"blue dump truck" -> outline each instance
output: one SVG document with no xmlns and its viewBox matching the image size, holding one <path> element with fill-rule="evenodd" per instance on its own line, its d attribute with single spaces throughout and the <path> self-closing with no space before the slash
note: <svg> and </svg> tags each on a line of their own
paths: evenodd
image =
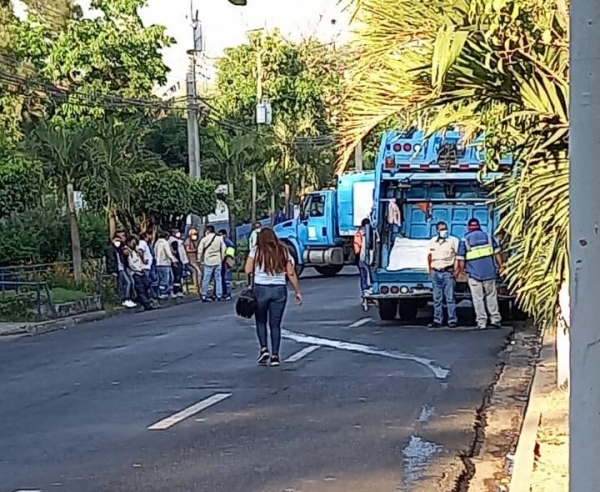
<svg viewBox="0 0 600 492">
<path fill-rule="evenodd" d="M 485 181 L 496 178 L 500 173 L 487 173 L 483 184 L 478 178 L 484 160 L 481 154 L 481 139 L 468 146 L 461 145 L 461 133 L 453 131 L 435 134 L 426 139 L 423 131 L 390 131 L 383 135 L 376 163 L 372 231 L 369 247 L 372 288 L 365 301 L 376 301 L 381 320 L 392 320 L 399 316 L 403 320 L 415 319 L 419 309 L 432 300 L 432 282 L 428 273 L 428 242 L 435 234 L 437 221 L 447 222 L 451 235 L 461 239 L 465 234 L 469 218 L 478 218 L 485 232 L 494 233 L 500 217 L 491 202 Z M 499 302 L 504 315 L 513 309 L 514 297 L 509 295 L 504 285 L 499 285 Z M 456 290 L 457 303 L 470 297 L 466 278 L 458 278 Z M 511 170 L 511 158 L 504 158 L 500 163 L 500 171 Z"/>
<path fill-rule="evenodd" d="M 287 246 L 296 262 L 298 274 L 306 267 L 312 267 L 323 276 L 333 276 L 340 272 L 345 265 L 354 264 L 355 260 L 352 245 L 354 235 L 363 219 L 370 216 L 373 206 L 373 197 L 375 178 L 375 172 L 347 172 L 337 179 L 335 188 L 316 191 L 305 196 L 301 205 L 299 216 L 295 219 L 284 222 L 274 227 L 274 232 Z"/>
</svg>

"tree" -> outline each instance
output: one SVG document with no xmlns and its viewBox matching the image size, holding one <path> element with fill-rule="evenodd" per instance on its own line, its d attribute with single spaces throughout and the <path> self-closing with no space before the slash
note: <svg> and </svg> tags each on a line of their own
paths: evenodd
<svg viewBox="0 0 600 492">
<path fill-rule="evenodd" d="M 146 139 L 146 145 L 148 150 L 158 155 L 165 164 L 174 169 L 180 169 L 189 172 L 188 153 L 187 121 L 180 115 L 174 113 L 168 115 L 153 122 Z"/>
<path fill-rule="evenodd" d="M 40 203 L 43 192 L 43 175 L 41 167 L 38 163 L 21 158 L 0 154 L 0 219 L 8 217 L 14 213 L 19 213 L 36 207 Z"/>
<path fill-rule="evenodd" d="M 181 229 L 185 226 L 186 217 L 191 214 L 206 216 L 214 211 L 216 204 L 215 184 L 209 181 L 193 179 L 187 176 L 184 172 L 177 170 L 171 170 L 163 165 L 160 169 L 136 174 L 133 179 L 133 187 L 129 207 L 118 211 L 120 221 L 131 231 L 140 232 L 154 228 L 159 228 L 166 230 L 175 227 Z"/>
<path fill-rule="evenodd" d="M 69 214 L 72 255 L 74 270 L 74 275 L 76 282 L 81 282 L 82 267 L 81 246 L 79 228 L 75 203 L 74 192 L 81 181 L 84 164 L 86 160 L 85 149 L 92 135 L 88 129 L 71 129 L 57 126 L 53 126 L 43 123 L 28 135 L 26 147 L 32 157 L 42 163 L 47 178 L 65 198 Z"/>
<path fill-rule="evenodd" d="M 16 51 L 19 57 L 32 63 L 35 68 L 33 83 L 45 92 L 51 103 L 47 107 L 48 117 L 55 120 L 83 122 L 82 118 L 92 119 L 104 116 L 106 111 L 122 114 L 151 113 L 156 109 L 150 102 L 154 99 L 153 90 L 157 84 L 165 84 L 168 70 L 162 59 L 161 50 L 174 41 L 166 35 L 164 26 L 144 26 L 138 12 L 145 4 L 147 0 L 92 0 L 91 7 L 100 10 L 98 18 L 68 18 L 65 27 L 58 32 L 36 14 L 17 24 Z M 59 86 L 64 92 L 47 89 L 49 83 Z M 143 100 L 134 104 L 124 99 Z"/>
<path fill-rule="evenodd" d="M 507 236 L 506 248 L 513 252 L 507 266 L 507 278 L 523 307 L 539 321 L 554 324 L 558 310 L 559 288 L 567 277 L 568 187 L 567 147 L 568 143 L 568 9 L 565 1 L 519 0 L 462 2 L 411 3 L 407 1 L 362 0 L 357 12 L 361 26 L 355 46 L 360 55 L 352 63 L 352 77 L 347 102 L 347 117 L 343 126 L 345 142 L 350 144 L 363 136 L 383 119 L 401 112 L 429 117 L 430 131 L 460 122 L 470 137 L 485 132 L 485 153 L 489 169 L 494 169 L 499 155 L 510 151 L 517 160 L 516 173 L 504 177 L 495 190 L 498 205 L 503 214 L 500 226 Z"/>
<path fill-rule="evenodd" d="M 110 236 L 116 232 L 116 215 L 119 209 L 127 208 L 131 200 L 134 186 L 134 176 L 140 172 L 160 165 L 159 159 L 144 148 L 144 128 L 139 119 L 135 118 L 130 118 L 121 122 L 110 116 L 97 123 L 85 150 L 89 156 L 87 168 L 81 181 L 81 185 L 86 201 L 97 209 L 103 210 L 108 218 Z"/>
<path fill-rule="evenodd" d="M 227 184 L 227 202 L 229 209 L 229 218 L 230 232 L 234 241 L 237 219 L 242 212 L 248 212 L 248 200 L 241 199 L 237 192 L 238 185 L 242 183 L 245 177 L 261 159 L 264 149 L 257 134 L 251 134 L 232 131 L 228 132 L 220 128 L 214 126 L 209 129 L 208 135 L 211 144 L 206 151 L 207 158 L 202 165 L 206 166 L 207 175 L 219 181 Z"/>
<path fill-rule="evenodd" d="M 268 186 L 262 190 L 272 197 L 271 202 L 285 189 L 288 203 L 303 189 L 302 179 L 318 187 L 320 178 L 334 161 L 332 152 L 327 152 L 327 148 L 332 149 L 333 142 L 332 133 L 338 117 L 342 91 L 344 57 L 338 51 L 311 38 L 295 43 L 285 40 L 278 30 L 265 35 L 251 34 L 246 44 L 226 50 L 225 55 L 218 63 L 217 94 L 214 105 L 216 116 L 225 127 L 254 128 L 255 122 L 257 63 L 248 62 L 261 59 L 262 86 L 263 96 L 271 102 L 274 118 L 272 127 L 263 129 L 263 133 L 268 135 L 271 143 L 268 154 L 259 167 L 259 183 L 267 182 Z M 304 179 L 305 173 L 310 179 Z"/>
</svg>

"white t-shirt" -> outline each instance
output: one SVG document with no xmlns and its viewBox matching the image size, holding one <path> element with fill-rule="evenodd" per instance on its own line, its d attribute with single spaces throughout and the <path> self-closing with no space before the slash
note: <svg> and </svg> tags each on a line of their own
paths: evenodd
<svg viewBox="0 0 600 492">
<path fill-rule="evenodd" d="M 142 250 L 144 257 L 144 268 L 145 270 L 149 270 L 151 269 L 152 261 L 153 259 L 151 250 L 148 244 L 145 240 L 140 240 L 138 246 L 138 250 Z"/>
<path fill-rule="evenodd" d="M 269 286 L 286 285 L 287 280 L 286 277 L 286 272 L 274 274 L 265 273 L 262 266 L 258 265 L 255 260 L 254 273 L 254 284 L 257 285 Z M 249 256 L 250 258 L 255 259 L 257 248 L 254 248 L 250 251 Z M 288 251 L 287 256 L 289 262 L 293 263 L 293 259 Z"/>
</svg>

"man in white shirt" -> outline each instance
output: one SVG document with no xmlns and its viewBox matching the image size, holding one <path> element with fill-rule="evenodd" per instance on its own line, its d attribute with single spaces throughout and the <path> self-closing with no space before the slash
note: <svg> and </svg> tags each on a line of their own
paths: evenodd
<svg viewBox="0 0 600 492">
<path fill-rule="evenodd" d="M 167 233 L 161 232 L 155 246 L 155 250 L 156 266 L 159 279 L 159 288 L 160 298 L 174 297 L 173 290 L 173 276 L 172 265 L 178 262 L 173 254 L 167 239 L 169 236 Z"/>
<path fill-rule="evenodd" d="M 249 240 L 249 250 L 251 251 L 257 246 L 258 234 L 259 234 L 262 227 L 262 224 L 259 222 L 255 222 L 257 223 L 253 224 L 253 229 L 250 235 Z"/>
<path fill-rule="evenodd" d="M 203 302 L 210 302 L 210 297 L 208 297 L 208 291 L 211 280 L 214 280 L 214 293 L 218 301 L 223 300 L 222 272 L 221 269 L 226 253 L 226 246 L 222 237 L 216 234 L 214 226 L 208 225 L 205 231 L 205 236 L 200 242 L 198 248 L 198 258 L 199 264 L 203 266 L 202 287 L 202 298 Z"/>
<path fill-rule="evenodd" d="M 443 302 L 445 297 L 448 313 L 448 325 L 452 328 L 457 326 L 457 321 L 455 295 L 455 287 L 456 257 L 459 243 L 458 239 L 449 235 L 448 227 L 445 222 L 438 222 L 436 229 L 438 234 L 430 240 L 428 257 L 429 273 L 432 279 L 433 285 L 434 319 L 429 327 L 441 327 L 443 324 Z"/>
</svg>

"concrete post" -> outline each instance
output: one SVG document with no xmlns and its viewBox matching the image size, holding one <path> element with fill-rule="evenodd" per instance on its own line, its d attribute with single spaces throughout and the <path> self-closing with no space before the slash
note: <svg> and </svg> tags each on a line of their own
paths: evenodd
<svg viewBox="0 0 600 492">
<path fill-rule="evenodd" d="M 570 21 L 571 46 L 570 71 L 570 249 L 571 349 L 570 420 L 570 491 L 575 492 L 600 492 L 600 467 L 597 462 L 600 455 L 600 329 L 598 301 L 599 296 L 598 271 L 600 267 L 600 165 L 598 161 L 600 150 L 600 0 L 572 0 Z"/>
</svg>

